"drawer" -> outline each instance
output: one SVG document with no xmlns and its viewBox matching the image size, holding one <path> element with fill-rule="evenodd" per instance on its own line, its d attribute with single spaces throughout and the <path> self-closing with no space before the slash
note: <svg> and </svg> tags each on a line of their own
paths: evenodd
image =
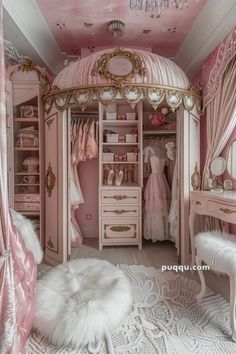
<svg viewBox="0 0 236 354">
<path fill-rule="evenodd" d="M 137 218 L 129 218 L 127 221 L 123 219 L 112 219 L 108 218 L 110 219 L 103 219 L 101 223 L 102 231 L 102 243 L 105 244 L 115 244 L 136 243 L 139 239 L 140 235 L 139 226 L 139 219 Z"/>
<path fill-rule="evenodd" d="M 40 195 L 38 194 L 15 194 L 14 197 L 15 202 L 40 202 Z"/>
<path fill-rule="evenodd" d="M 200 214 L 204 214 L 205 211 L 206 213 L 207 205 L 207 200 L 201 199 L 199 200 L 198 198 L 195 198 L 191 199 L 191 208 L 193 208 L 196 212 Z"/>
<path fill-rule="evenodd" d="M 40 209 L 40 203 L 33 203 L 15 202 L 14 205 L 15 210 L 20 211 L 39 211 Z"/>
<path fill-rule="evenodd" d="M 130 190 L 125 190 L 120 189 L 116 191 L 113 189 L 111 190 L 102 190 L 101 193 L 101 203 L 104 204 L 135 204 L 139 203 L 139 191 L 138 189 Z"/>
<path fill-rule="evenodd" d="M 220 202 L 208 201 L 208 208 L 210 215 L 214 216 L 226 222 L 233 223 L 235 223 L 236 217 L 236 206 L 228 204 L 226 205 Z"/>
<path fill-rule="evenodd" d="M 137 217 L 140 215 L 139 210 L 139 206 L 137 205 L 121 205 L 114 207 L 116 206 L 106 205 L 102 205 L 102 210 L 101 214 L 102 218 L 111 217 Z"/>
</svg>

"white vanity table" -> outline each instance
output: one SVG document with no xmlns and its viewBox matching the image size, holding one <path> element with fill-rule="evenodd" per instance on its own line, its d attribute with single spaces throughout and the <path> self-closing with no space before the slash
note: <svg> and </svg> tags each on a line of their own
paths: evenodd
<svg viewBox="0 0 236 354">
<path fill-rule="evenodd" d="M 190 214 L 189 218 L 190 236 L 191 244 L 192 260 L 192 264 L 195 264 L 195 257 L 194 236 L 195 232 L 194 227 L 195 220 L 197 215 L 202 215 L 211 216 L 221 220 L 225 222 L 236 224 L 236 190 L 226 191 L 221 192 L 207 191 L 199 190 L 201 191 L 194 191 L 190 193 Z"/>
</svg>

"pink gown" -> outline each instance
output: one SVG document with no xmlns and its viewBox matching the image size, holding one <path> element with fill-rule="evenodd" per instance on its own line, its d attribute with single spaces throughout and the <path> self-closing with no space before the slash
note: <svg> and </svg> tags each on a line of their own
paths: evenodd
<svg viewBox="0 0 236 354">
<path fill-rule="evenodd" d="M 164 171 L 165 160 L 160 158 L 155 155 L 150 156 L 151 173 L 148 178 L 144 193 L 144 197 L 145 201 L 143 227 L 144 234 L 144 238 L 148 240 L 150 239 L 154 242 L 157 241 L 161 241 L 169 239 L 168 220 L 170 200 L 170 190 Z"/>
</svg>

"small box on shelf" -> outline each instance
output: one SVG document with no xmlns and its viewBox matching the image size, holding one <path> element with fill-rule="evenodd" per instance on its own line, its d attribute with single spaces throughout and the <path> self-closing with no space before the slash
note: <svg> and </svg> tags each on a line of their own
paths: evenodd
<svg viewBox="0 0 236 354">
<path fill-rule="evenodd" d="M 126 113 L 126 120 L 136 120 L 136 113 L 134 112 L 128 112 L 130 113 Z"/>
<path fill-rule="evenodd" d="M 126 139 L 126 143 L 136 143 L 137 141 L 137 134 L 127 134 L 125 135 Z"/>
<path fill-rule="evenodd" d="M 132 152 L 128 152 L 126 153 L 127 157 L 127 162 L 137 162 L 138 154 L 139 153 Z"/>
<path fill-rule="evenodd" d="M 102 154 L 102 158 L 103 162 L 114 162 L 114 153 L 109 152 L 105 152 Z"/>
<path fill-rule="evenodd" d="M 119 135 L 117 134 L 112 134 L 108 133 L 110 134 L 106 134 L 106 142 L 109 143 L 118 143 L 119 139 Z"/>
<path fill-rule="evenodd" d="M 117 113 L 115 112 L 107 112 L 106 115 L 106 120 L 116 120 L 117 118 Z"/>
</svg>

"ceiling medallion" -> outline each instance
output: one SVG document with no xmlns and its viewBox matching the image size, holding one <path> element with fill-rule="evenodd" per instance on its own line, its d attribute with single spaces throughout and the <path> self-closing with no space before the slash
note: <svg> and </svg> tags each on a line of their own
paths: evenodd
<svg viewBox="0 0 236 354">
<path fill-rule="evenodd" d="M 155 14 L 159 15 L 161 11 L 166 9 L 173 8 L 182 10 L 187 8 L 189 4 L 188 5 L 188 0 L 130 0 L 129 5 L 129 11 L 133 11 L 137 13 L 145 14 L 150 16 L 151 15 Z"/>
<path fill-rule="evenodd" d="M 110 21 L 107 25 L 107 29 L 108 33 L 109 33 L 115 38 L 119 37 L 123 35 L 125 30 L 125 25 L 122 21 L 118 20 L 112 20 L 114 21 Z"/>
</svg>

